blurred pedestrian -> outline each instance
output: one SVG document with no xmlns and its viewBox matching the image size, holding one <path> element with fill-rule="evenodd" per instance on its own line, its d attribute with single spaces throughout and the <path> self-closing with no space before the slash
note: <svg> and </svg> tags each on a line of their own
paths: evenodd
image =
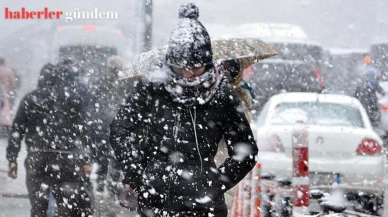
<svg viewBox="0 0 388 217">
<path fill-rule="evenodd" d="M 127 89 L 124 85 L 123 81 L 119 80 L 119 75 L 121 71 L 122 73 L 123 67 L 123 61 L 121 57 L 116 55 L 108 58 L 107 61 L 107 68 L 108 70 L 106 75 L 100 88 L 104 92 L 105 96 L 105 110 L 108 117 L 108 129 L 109 125 L 116 115 L 119 108 L 125 101 L 127 94 Z"/>
<path fill-rule="evenodd" d="M 9 94 L 11 89 L 15 84 L 15 77 L 12 70 L 6 66 L 6 62 L 5 59 L 0 57 L 0 85 L 1 93 L 2 101 L 1 99 L 2 105 L 0 115 L 0 125 L 3 129 L 1 130 L 4 131 L 6 135 L 7 134 L 12 123 L 11 110 L 12 110 L 10 98 L 10 94 Z"/>
<path fill-rule="evenodd" d="M 210 36 L 198 18 L 199 14 L 198 8 L 191 3 L 180 6 L 179 12 L 180 22 L 171 34 L 165 62 L 157 73 L 165 75 L 161 81 L 147 81 L 143 79 L 136 83 L 134 93 L 121 108 L 111 124 L 111 133 L 110 142 L 120 165 L 125 174 L 124 183 L 128 184 L 138 192 L 138 212 L 141 217 L 150 216 L 204 216 L 225 217 L 228 213 L 224 197 L 224 193 L 242 180 L 255 164 L 255 156 L 258 151 L 248 122 L 243 112 L 239 107 L 238 97 L 235 91 L 224 77 L 221 69 L 214 64 Z M 214 159 L 220 141 L 223 136 L 226 140 L 229 156 L 221 166 L 216 166 Z"/>
<path fill-rule="evenodd" d="M 362 80 L 363 81 L 361 85 L 357 86 L 354 95 L 361 103 L 365 109 L 368 115 L 372 125 L 375 129 L 381 127 L 381 115 L 377 96 L 377 92 L 379 85 L 380 72 L 376 69 L 371 67 L 367 67 L 364 72 Z"/>
<path fill-rule="evenodd" d="M 107 78 L 110 95 L 108 105 L 109 105 L 109 109 L 106 113 L 109 117 L 108 123 L 110 124 L 113 120 L 117 113 L 121 105 L 124 104 L 127 97 L 129 93 L 128 92 L 129 85 L 127 81 L 119 79 L 120 74 L 124 68 L 123 63 L 123 59 L 119 56 L 114 55 L 108 58 L 107 63 L 108 71 Z M 111 197 L 118 198 L 119 194 L 120 183 L 121 173 L 118 162 L 113 153 L 109 155 L 109 164 L 107 180 L 108 184 L 107 188 L 108 192 Z"/>
<path fill-rule="evenodd" d="M 377 71 L 379 70 L 372 65 L 374 64 L 370 54 L 365 54 L 363 59 L 362 63 L 357 65 L 356 69 L 357 70 L 353 73 L 357 75 L 357 79 L 358 78 L 362 77 L 356 81 L 356 86 L 363 86 L 363 85 L 365 82 L 366 77 L 364 76 L 366 75 L 365 73 L 369 70 L 375 70 L 377 75 L 377 80 L 380 80 L 381 78 L 381 73 Z M 379 81 L 375 88 L 377 93 L 383 96 L 386 94 L 383 88 L 381 87 Z"/>
<path fill-rule="evenodd" d="M 253 119 L 251 110 L 253 106 L 254 102 L 255 95 L 252 88 L 248 82 L 244 80 L 243 76 L 244 70 L 250 65 L 246 64 L 247 60 L 241 59 L 233 59 L 224 61 L 220 64 L 226 72 L 226 76 L 228 77 L 230 83 L 237 93 L 243 110 L 249 122 Z"/>
<path fill-rule="evenodd" d="M 126 88 L 121 86 L 122 84 L 119 80 L 119 73 L 123 68 L 123 61 L 121 57 L 115 55 L 108 58 L 106 64 L 106 71 L 103 73 L 101 78 L 96 80 L 92 85 L 92 91 L 98 96 L 95 102 L 98 106 L 95 114 L 96 114 L 93 133 L 95 144 L 93 154 L 94 162 L 98 164 L 97 175 L 97 192 L 103 192 L 107 181 L 109 166 L 109 161 L 115 160 L 111 156 L 111 149 L 109 143 L 109 126 L 116 114 L 125 97 L 125 93 L 123 92 Z M 113 190 L 112 182 L 116 182 L 118 180 L 110 180 L 109 187 L 109 191 Z M 117 171 L 112 171 L 111 176 L 115 179 L 118 177 Z M 116 170 L 116 167 L 111 167 L 111 170 Z M 116 165 L 114 162 L 112 166 Z"/>
<path fill-rule="evenodd" d="M 56 216 L 66 216 L 79 217 L 92 215 L 90 194 L 86 194 L 83 186 L 87 185 L 83 180 L 91 171 L 88 154 L 89 139 L 83 116 L 85 112 L 82 103 L 82 98 L 74 85 L 75 78 L 63 65 L 55 66 L 51 64 L 46 64 L 41 71 L 37 88 L 23 98 L 21 102 L 12 125 L 11 133 L 8 143 L 6 156 L 9 162 L 8 176 L 12 178 L 17 178 L 17 171 L 18 167 L 16 159 L 20 150 L 22 140 L 25 139 L 28 154 L 25 161 L 27 190 L 31 205 L 31 216 L 38 217 L 46 217 L 49 203 L 49 195 L 51 191 L 57 203 Z"/>
<path fill-rule="evenodd" d="M 14 68 L 11 68 L 12 71 L 14 76 L 14 81 L 10 87 L 9 91 L 10 99 L 10 106 L 13 112 L 13 108 L 15 103 L 16 98 L 21 87 L 21 76 L 19 72 Z"/>
</svg>

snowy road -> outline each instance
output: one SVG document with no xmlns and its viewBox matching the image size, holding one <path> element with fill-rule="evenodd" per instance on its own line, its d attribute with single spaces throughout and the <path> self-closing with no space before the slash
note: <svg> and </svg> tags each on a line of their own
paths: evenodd
<svg viewBox="0 0 388 217">
<path fill-rule="evenodd" d="M 27 191 L 25 183 L 26 176 L 25 178 L 24 160 L 26 156 L 26 151 L 24 145 L 22 148 L 18 158 L 18 177 L 15 181 L 7 177 L 7 172 L 8 165 L 5 157 L 6 145 L 6 140 L 0 138 L 0 208 L 0 217 L 29 217 L 30 206 L 29 201 L 27 198 Z M 107 199 L 103 197 L 96 197 L 96 210 L 95 217 L 135 217 L 135 213 L 121 207 L 111 200 Z M 95 175 L 92 175 L 92 178 L 95 178 Z"/>
<path fill-rule="evenodd" d="M 25 198 L 8 198 L 0 197 L 0 208 L 1 212 L 0 213 L 0 217 L 28 217 L 29 215 L 29 211 L 30 207 L 29 200 Z"/>
<path fill-rule="evenodd" d="M 0 197 L 0 217 L 28 217 L 30 210 L 30 204 L 28 198 L 16 198 Z M 113 204 L 108 201 L 103 200 L 96 203 L 96 210 L 95 217 L 134 217 L 136 216 L 135 212 L 131 212 L 113 203 Z"/>
</svg>

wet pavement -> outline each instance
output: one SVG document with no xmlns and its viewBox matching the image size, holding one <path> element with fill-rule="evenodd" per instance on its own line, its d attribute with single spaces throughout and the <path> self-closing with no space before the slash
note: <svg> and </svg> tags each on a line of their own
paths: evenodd
<svg viewBox="0 0 388 217">
<path fill-rule="evenodd" d="M 30 204 L 28 198 L 4 197 L 0 197 L 0 217 L 29 217 L 30 208 Z M 95 213 L 94 217 L 135 217 L 136 213 L 123 208 L 117 204 L 112 201 L 105 199 L 101 199 L 96 202 L 95 208 Z"/>
<path fill-rule="evenodd" d="M 0 217 L 27 217 L 29 216 L 30 208 L 29 200 L 25 198 L 13 198 L 1 197 L 0 195 Z"/>
<path fill-rule="evenodd" d="M 24 165 L 24 161 L 26 154 L 25 146 L 23 145 L 18 157 L 18 178 L 14 180 L 7 177 L 8 164 L 5 157 L 7 141 L 3 139 L 0 139 L 0 152 L 2 156 L 0 156 L 0 217 L 29 217 L 30 205 L 27 195 L 27 191 L 25 181 L 26 181 Z M 95 207 L 95 213 L 94 217 L 135 217 L 136 213 L 120 206 L 119 204 L 105 194 L 101 195 L 96 194 Z M 91 178 L 93 183 L 95 181 L 96 175 L 92 174 Z M 94 171 L 96 168 L 94 165 Z"/>
<path fill-rule="evenodd" d="M 111 199 L 103 199 L 105 198 L 98 199 L 98 196 L 95 201 L 95 217 L 134 217 L 136 216 L 136 212 L 128 210 L 128 209 L 122 207 Z"/>
<path fill-rule="evenodd" d="M 1 152 L 0 159 L 0 193 L 1 195 L 12 196 L 22 196 L 26 197 L 27 193 L 27 190 L 25 182 L 26 181 L 24 164 L 24 160 L 27 155 L 24 144 L 22 147 L 18 157 L 18 177 L 19 178 L 15 179 L 8 178 L 7 173 L 8 167 L 8 163 L 6 159 L 6 151 L 7 141 L 4 139 L 0 139 L 0 154 Z"/>
</svg>

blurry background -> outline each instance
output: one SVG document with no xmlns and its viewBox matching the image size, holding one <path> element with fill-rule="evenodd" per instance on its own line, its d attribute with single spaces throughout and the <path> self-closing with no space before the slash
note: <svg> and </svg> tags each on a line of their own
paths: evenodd
<svg viewBox="0 0 388 217">
<path fill-rule="evenodd" d="M 328 48 L 336 47 L 349 48 L 368 48 L 371 42 L 388 38 L 388 13 L 382 13 L 388 9 L 388 2 L 383 0 L 328 0 L 324 1 L 318 0 L 273 0 L 269 1 L 261 0 L 198 0 L 194 1 L 174 0 L 153 0 L 153 30 L 152 41 L 153 47 L 167 44 L 169 35 L 177 22 L 177 10 L 182 2 L 195 2 L 200 10 L 200 19 L 205 25 L 235 25 L 256 22 L 279 22 L 297 24 L 303 27 L 311 39 Z M 90 20 L 81 24 L 101 24 L 118 28 L 128 37 L 131 42 L 127 48 L 129 53 L 135 53 L 136 17 L 138 13 L 136 5 L 139 0 L 117 0 L 113 1 L 93 0 L 81 0 L 77 1 L 61 0 L 52 1 L 46 0 L 37 0 L 33 1 L 23 0 L 2 0 L 0 4 L 0 56 L 4 56 L 10 65 L 20 72 L 24 78 L 21 93 L 35 86 L 37 72 L 45 62 L 49 61 L 49 54 L 53 33 L 58 25 L 68 24 L 61 20 L 5 20 L 4 10 L 5 6 L 14 11 L 20 11 L 22 6 L 29 10 L 42 10 L 45 6 L 52 10 L 69 11 L 78 7 L 82 11 L 89 11 L 97 8 L 101 11 L 117 11 L 119 15 L 119 20 L 106 20 L 97 22 Z M 75 20 L 71 24 L 82 23 Z"/>
<path fill-rule="evenodd" d="M 388 14 L 383 12 L 388 9 L 388 3 L 383 0 L 328 0 L 324 1 L 316 0 L 274 0 L 270 1 L 258 0 L 214 0 L 210 1 L 204 0 L 187 1 L 183 0 L 153 0 L 154 29 L 154 43 L 158 45 L 166 42 L 169 32 L 177 20 L 177 9 L 182 2 L 195 2 L 200 9 L 200 18 L 204 23 L 237 24 L 249 22 L 285 22 L 301 25 L 311 37 L 324 45 L 335 46 L 362 46 L 374 36 L 383 35 L 388 32 L 381 32 L 387 28 Z M 136 11 L 136 0 L 117 0 L 108 2 L 101 0 L 91 0 L 71 1 L 59 0 L 55 1 L 41 0 L 32 1 L 22 0 L 13 1 L 7 0 L 0 2 L 0 16 L 4 18 L 4 8 L 8 7 L 14 10 L 19 10 L 22 6 L 29 10 L 40 10 L 47 6 L 50 10 L 57 10 L 68 11 L 75 8 L 82 10 L 90 10 L 96 8 L 106 11 L 119 11 L 119 20 L 105 23 L 118 26 L 132 34 L 134 30 Z M 25 27 L 35 25 L 41 26 L 45 20 L 8 20 L 0 19 L 0 26 L 1 30 L 0 39 L 5 38 Z M 46 20 L 48 25 L 53 24 L 52 20 Z"/>
<path fill-rule="evenodd" d="M 352 94 L 360 76 L 356 73 L 358 65 L 363 63 L 364 55 L 370 52 L 372 43 L 386 40 L 386 44 L 376 46 L 374 57 L 379 58 L 379 67 L 384 74 L 385 84 L 384 91 L 388 93 L 388 12 L 388 0 L 382 0 L 196 0 L 152 0 L 153 11 L 151 44 L 153 48 L 167 44 L 170 33 L 178 21 L 178 7 L 185 2 L 194 2 L 199 8 L 201 21 L 215 37 L 222 30 L 234 34 L 233 26 L 249 23 L 286 23 L 300 25 L 310 38 L 308 43 L 291 42 L 276 44 L 284 54 L 279 56 L 280 61 L 272 59 L 259 62 L 252 70 L 255 74 L 249 81 L 255 89 L 260 107 L 271 96 L 286 88 L 301 85 L 306 86 L 307 91 L 320 91 L 326 84 L 335 92 Z M 115 43 L 117 38 L 116 30 L 126 38 L 127 43 L 120 48 L 125 51 L 125 61 L 128 62 L 131 57 L 138 53 L 139 17 L 145 12 L 138 9 L 140 3 L 151 0 L 0 0 L 0 56 L 5 58 L 9 67 L 20 76 L 21 82 L 14 108 L 18 105 L 19 99 L 36 86 L 40 69 L 46 63 L 53 60 L 55 36 L 60 35 L 62 41 L 82 39 L 82 31 L 77 33 L 63 34 L 65 29 L 59 26 L 87 25 L 89 29 L 95 24 L 113 28 L 114 37 L 103 41 Z M 92 11 L 96 8 L 101 11 L 118 13 L 118 20 L 75 20 L 69 23 L 64 22 L 65 16 L 60 20 L 5 20 L 5 7 L 12 11 L 21 11 L 22 6 L 28 11 L 42 11 L 46 7 L 51 11 L 61 11 L 66 12 L 76 9 L 80 11 Z M 382 112 L 385 132 L 388 132 L 388 94 Z M 17 182 L 7 182 L 9 186 L 1 185 L 0 191 L 8 188 L 13 191 L 10 185 L 19 186 L 25 193 L 24 180 L 19 178 Z M 90 55 L 86 55 L 94 65 L 106 63 L 94 55 L 102 52 L 96 51 Z M 9 203 L 4 203 L 10 211 L 14 205 Z M 26 202 L 23 206 L 13 201 L 20 208 L 27 208 Z M 6 167 L 6 161 L 0 162 L 0 166 Z M 78 55 L 88 53 L 81 49 Z M 275 88 L 275 81 L 282 84 Z M 4 173 L 0 180 L 7 180 Z M 323 75 L 326 83 L 320 82 Z M 5 149 L 5 142 L 0 147 Z M 311 56 L 314 61 L 308 60 Z M 6 213 L 5 216 L 12 216 Z"/>
</svg>

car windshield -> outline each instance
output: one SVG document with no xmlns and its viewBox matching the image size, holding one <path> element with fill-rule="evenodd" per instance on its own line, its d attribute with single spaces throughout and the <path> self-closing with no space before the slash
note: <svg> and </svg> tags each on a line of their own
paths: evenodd
<svg viewBox="0 0 388 217">
<path fill-rule="evenodd" d="M 320 92 L 321 88 L 310 65 L 301 63 L 300 61 L 280 61 L 256 63 L 247 81 L 252 87 L 255 92 L 258 102 L 255 109 L 260 112 L 261 106 L 265 104 L 270 97 L 283 91 L 292 92 Z"/>
<path fill-rule="evenodd" d="M 360 128 L 364 128 L 364 126 L 361 114 L 358 108 L 354 106 L 342 104 L 334 103 L 327 103 L 305 102 L 294 102 L 290 103 L 282 103 L 276 106 L 275 111 L 271 117 L 270 124 L 275 125 L 286 125 L 293 124 L 297 121 L 301 120 L 308 125 L 335 126 L 343 126 Z"/>
<path fill-rule="evenodd" d="M 278 50 L 282 53 L 271 58 L 275 59 L 294 60 L 311 62 L 315 62 L 315 63 L 322 59 L 323 50 L 320 46 L 308 44 L 298 43 L 271 43 L 272 46 Z"/>
<path fill-rule="evenodd" d="M 307 64 L 302 64 L 299 62 L 293 63 L 294 61 L 287 62 L 289 61 L 281 62 L 268 62 L 256 63 L 253 68 L 252 75 L 248 78 L 254 83 L 258 83 L 267 82 L 276 82 L 275 85 L 272 83 L 272 86 L 281 85 L 280 89 L 286 89 L 285 85 L 286 86 L 295 85 L 293 84 L 298 83 L 297 86 L 304 85 L 312 83 L 317 84 L 313 71 L 311 66 Z"/>
</svg>

